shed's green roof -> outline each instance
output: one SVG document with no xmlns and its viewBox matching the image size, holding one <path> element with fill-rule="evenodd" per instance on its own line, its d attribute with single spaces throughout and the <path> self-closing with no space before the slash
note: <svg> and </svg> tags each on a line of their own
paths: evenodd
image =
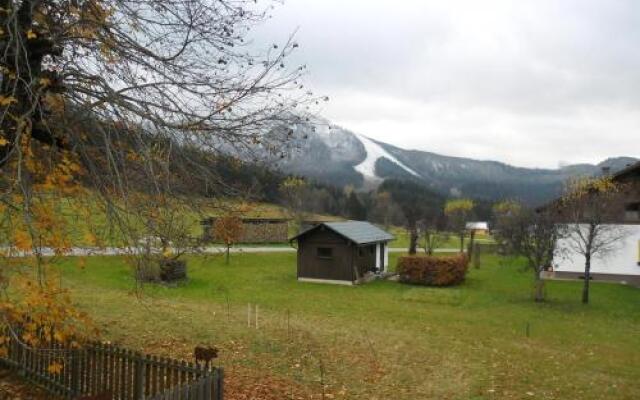
<svg viewBox="0 0 640 400">
<path fill-rule="evenodd" d="M 342 222 L 325 222 L 310 228 L 293 237 L 291 240 L 297 239 L 297 238 L 318 227 L 323 225 L 334 231 L 340 235 L 352 241 L 357 244 L 363 244 L 393 240 L 394 236 L 370 223 L 363 221 L 346 221 Z"/>
</svg>

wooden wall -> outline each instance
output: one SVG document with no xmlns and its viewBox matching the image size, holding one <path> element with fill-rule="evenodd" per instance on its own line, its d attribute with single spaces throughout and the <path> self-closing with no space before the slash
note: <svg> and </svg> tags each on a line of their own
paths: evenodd
<svg viewBox="0 0 640 400">
<path fill-rule="evenodd" d="M 376 263 L 376 244 L 372 244 L 354 248 L 355 265 L 357 269 L 358 273 L 358 278 L 362 277 L 365 274 L 369 271 L 375 269 Z"/>
<path fill-rule="evenodd" d="M 354 251 L 355 246 L 351 242 L 328 229 L 322 227 L 301 237 L 298 242 L 298 258 L 297 263 L 298 273 L 298 277 L 305 278 L 352 281 L 354 280 L 353 272 L 352 268 Z M 320 247 L 327 247 L 332 249 L 333 255 L 331 259 L 325 259 L 317 257 L 317 249 Z"/>
</svg>

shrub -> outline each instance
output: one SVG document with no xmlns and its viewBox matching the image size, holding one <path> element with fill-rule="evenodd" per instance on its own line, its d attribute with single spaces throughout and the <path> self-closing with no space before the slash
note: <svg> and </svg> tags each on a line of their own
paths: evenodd
<svg viewBox="0 0 640 400">
<path fill-rule="evenodd" d="M 404 256 L 399 258 L 397 266 L 400 281 L 404 283 L 417 284 L 431 286 L 448 286 L 460 284 L 464 281 L 468 267 L 468 257 L 464 254 L 453 256 Z"/>
</svg>

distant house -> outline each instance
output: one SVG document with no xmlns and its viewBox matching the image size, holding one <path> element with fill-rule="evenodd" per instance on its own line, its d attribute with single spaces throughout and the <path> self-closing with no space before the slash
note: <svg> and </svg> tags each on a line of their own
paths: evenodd
<svg viewBox="0 0 640 400">
<path fill-rule="evenodd" d="M 487 222 L 467 222 L 466 225 L 466 230 L 470 232 L 472 232 L 476 234 L 488 234 L 489 232 L 489 226 Z"/>
<path fill-rule="evenodd" d="M 288 235 L 288 219 L 280 218 L 242 218 L 242 236 L 239 242 L 242 243 L 287 243 Z M 211 242 L 216 240 L 214 233 L 214 229 L 216 218 L 211 217 L 201 221 L 203 232 L 203 240 Z"/>
<path fill-rule="evenodd" d="M 388 242 L 394 239 L 394 236 L 367 222 L 359 221 L 346 221 L 344 222 L 323 222 L 305 230 L 290 240 L 297 242 L 297 277 L 299 281 L 334 283 L 351 285 L 361 282 L 369 272 L 388 272 Z"/>
<path fill-rule="evenodd" d="M 592 260 L 591 275 L 593 280 L 598 280 L 627 283 L 640 286 L 640 162 L 627 167 L 613 175 L 612 179 L 616 182 L 622 184 L 622 192 L 611 205 L 612 212 L 608 223 L 623 226 L 627 231 L 628 235 L 620 241 L 617 251 L 606 258 L 596 258 Z M 585 261 L 583 256 L 572 251 L 568 247 L 565 240 L 560 240 L 557 246 L 561 254 L 554 259 L 552 276 L 556 278 L 583 278 Z M 558 223 L 566 222 L 562 209 L 557 202 L 552 202 L 541 211 L 551 212 Z"/>
</svg>

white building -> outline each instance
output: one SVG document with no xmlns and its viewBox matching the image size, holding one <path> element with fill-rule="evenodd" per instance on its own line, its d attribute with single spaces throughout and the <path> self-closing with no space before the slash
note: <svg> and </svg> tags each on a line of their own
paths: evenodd
<svg viewBox="0 0 640 400">
<path fill-rule="evenodd" d="M 624 230 L 625 237 L 618 240 L 612 251 L 603 256 L 596 256 L 592 259 L 590 272 L 593 280 L 598 280 L 627 283 L 640 286 L 640 225 L 620 224 L 615 228 Z M 584 279 L 585 257 L 571 248 L 570 239 L 561 239 L 557 245 L 557 254 L 554 258 L 553 271 L 550 275 L 555 278 Z"/>
</svg>

